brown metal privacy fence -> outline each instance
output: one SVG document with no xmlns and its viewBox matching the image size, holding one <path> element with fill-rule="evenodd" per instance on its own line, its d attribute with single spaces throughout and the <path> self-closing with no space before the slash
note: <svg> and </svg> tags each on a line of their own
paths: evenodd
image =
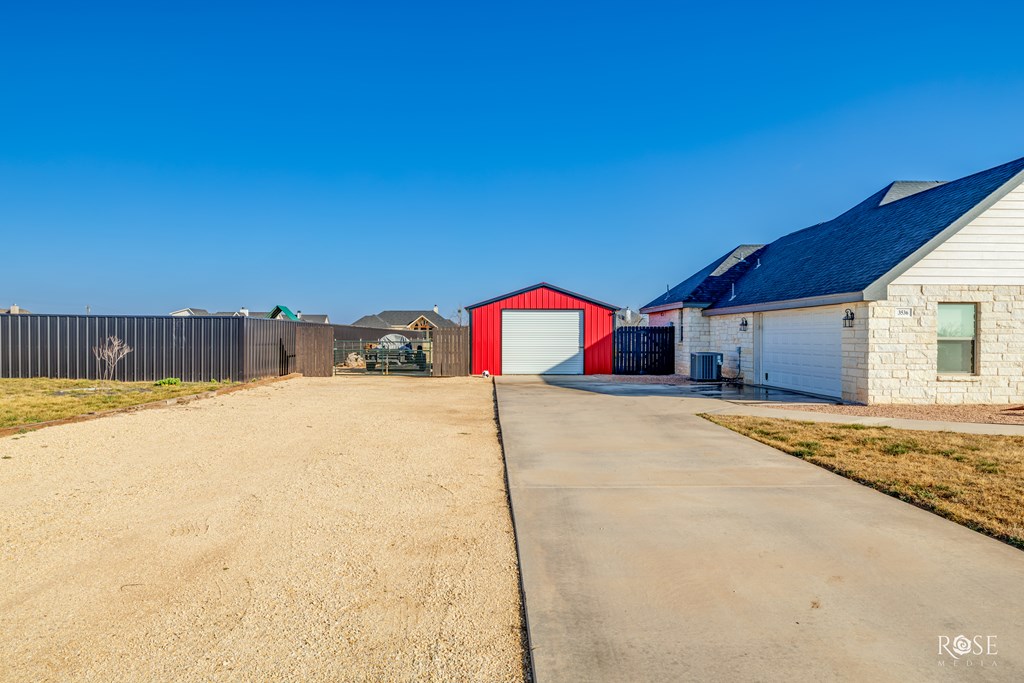
<svg viewBox="0 0 1024 683">
<path fill-rule="evenodd" d="M 114 378 L 123 381 L 153 381 L 166 377 L 176 377 L 184 381 L 242 381 L 297 372 L 317 376 L 330 376 L 330 351 L 323 360 L 316 356 L 332 346 L 319 338 L 333 339 L 333 330 L 327 325 L 238 317 L 104 316 L 50 315 L 0 315 L 0 378 L 23 378 L 40 377 L 82 379 L 98 379 L 104 370 L 92 350 L 110 336 L 118 336 L 134 350 L 115 367 Z M 318 332 L 295 333 L 300 328 L 315 328 Z"/>
</svg>

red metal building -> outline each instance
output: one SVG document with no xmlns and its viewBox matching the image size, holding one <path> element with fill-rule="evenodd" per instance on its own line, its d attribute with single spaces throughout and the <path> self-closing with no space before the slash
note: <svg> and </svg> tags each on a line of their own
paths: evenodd
<svg viewBox="0 0 1024 683">
<path fill-rule="evenodd" d="M 480 374 L 488 370 L 492 375 L 509 374 L 612 374 L 614 312 L 617 307 L 544 283 L 536 285 L 469 306 L 471 335 L 472 373 Z"/>
</svg>

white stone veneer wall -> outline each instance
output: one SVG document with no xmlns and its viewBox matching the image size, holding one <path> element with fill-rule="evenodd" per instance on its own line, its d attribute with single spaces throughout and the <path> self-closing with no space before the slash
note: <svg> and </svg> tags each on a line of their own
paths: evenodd
<svg viewBox="0 0 1024 683">
<path fill-rule="evenodd" d="M 847 308 L 854 312 L 853 327 L 842 327 L 842 366 L 841 370 L 842 396 L 843 401 L 858 403 L 869 403 L 869 344 L 870 304 L 866 302 L 858 302 L 835 307 L 835 319 L 840 322 Z"/>
<path fill-rule="evenodd" d="M 1009 403 L 1024 402 L 1024 287 L 1016 285 L 889 285 L 887 301 L 871 302 L 867 328 L 868 336 L 868 390 L 865 402 L 877 404 L 900 403 L 904 404 Z M 939 375 L 937 371 L 937 311 L 939 303 L 969 303 L 978 303 L 977 337 L 976 341 L 977 375 Z M 897 308 L 913 308 L 913 317 L 895 318 Z M 846 347 L 844 338 L 844 363 Z"/>
<path fill-rule="evenodd" d="M 742 378 L 747 383 L 755 383 L 754 366 L 754 335 L 755 323 L 753 314 L 731 314 L 706 317 L 710 322 L 710 344 L 705 348 L 694 350 L 719 352 L 723 354 L 722 377 L 730 379 Z M 747 330 L 740 330 L 740 323 L 743 318 L 748 320 Z"/>
</svg>

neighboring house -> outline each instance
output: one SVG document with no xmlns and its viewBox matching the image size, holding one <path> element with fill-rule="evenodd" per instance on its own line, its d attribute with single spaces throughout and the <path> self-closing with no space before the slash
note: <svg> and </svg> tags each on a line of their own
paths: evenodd
<svg viewBox="0 0 1024 683">
<path fill-rule="evenodd" d="M 1024 161 L 1020 159 L 952 182 L 894 182 L 835 219 L 787 235 L 769 244 L 739 246 L 642 308 L 653 325 L 674 325 L 677 329 L 677 372 L 689 374 L 689 353 L 703 351 L 724 353 L 723 375 L 740 377 L 745 383 L 790 389 L 862 403 L 1009 403 L 1024 400 Z"/>
<path fill-rule="evenodd" d="M 325 314 L 305 314 L 301 311 L 293 312 L 287 307 L 278 305 L 265 316 L 271 319 L 283 319 L 315 323 L 330 324 L 329 316 Z"/>
<path fill-rule="evenodd" d="M 305 314 L 301 311 L 295 312 L 284 306 L 277 306 L 271 311 L 249 311 L 245 306 L 236 311 L 220 311 L 211 313 L 205 309 L 193 308 L 187 308 L 172 312 L 171 316 L 200 316 L 233 317 L 241 316 L 255 318 L 282 319 L 315 323 L 330 324 L 329 316 L 325 314 Z"/>
<path fill-rule="evenodd" d="M 0 315 L 6 314 L 9 315 L 26 315 L 31 314 L 31 311 L 20 307 L 16 304 L 12 304 L 9 309 L 0 309 Z"/>
<path fill-rule="evenodd" d="M 618 310 L 615 312 L 614 323 L 615 328 L 625 327 L 648 326 L 649 320 L 647 315 L 628 308 Z"/>
<path fill-rule="evenodd" d="M 458 324 L 440 315 L 436 306 L 431 310 L 393 310 L 383 311 L 375 315 L 367 315 L 352 323 L 353 326 L 379 328 L 400 330 L 404 329 L 415 330 L 428 330 L 458 327 Z"/>
</svg>

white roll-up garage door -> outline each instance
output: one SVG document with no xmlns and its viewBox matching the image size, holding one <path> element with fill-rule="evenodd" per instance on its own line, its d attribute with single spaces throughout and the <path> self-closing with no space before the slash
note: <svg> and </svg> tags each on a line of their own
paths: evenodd
<svg viewBox="0 0 1024 683">
<path fill-rule="evenodd" d="M 533 310 L 502 310 L 502 374 L 584 374 L 583 311 L 575 310 L 537 311 Z"/>
<path fill-rule="evenodd" d="M 842 313 L 832 308 L 767 312 L 762 315 L 760 373 L 760 384 L 838 398 L 842 393 L 841 371 L 842 365 Z"/>
</svg>

